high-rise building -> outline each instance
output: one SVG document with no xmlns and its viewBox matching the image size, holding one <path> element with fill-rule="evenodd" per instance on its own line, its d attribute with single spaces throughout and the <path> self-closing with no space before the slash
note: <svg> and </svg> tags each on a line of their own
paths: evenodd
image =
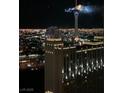
<svg viewBox="0 0 124 93">
<path fill-rule="evenodd" d="M 104 64 L 103 63 L 103 57 L 104 51 L 103 42 L 102 41 L 94 42 L 83 42 L 83 45 L 78 46 L 66 47 L 65 48 L 64 43 L 60 37 L 55 38 L 54 36 L 53 36 L 46 39 L 45 54 L 45 90 L 46 91 L 53 93 L 66 93 L 63 91 L 65 91 L 64 87 L 69 85 L 71 81 L 75 80 L 78 76 L 82 76 L 83 77 L 84 75 L 94 71 L 95 70 L 103 69 Z"/>
</svg>

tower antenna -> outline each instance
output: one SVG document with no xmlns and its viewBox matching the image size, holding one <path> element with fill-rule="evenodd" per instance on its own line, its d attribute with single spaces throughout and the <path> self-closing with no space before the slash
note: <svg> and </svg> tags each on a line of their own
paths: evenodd
<svg viewBox="0 0 124 93">
<path fill-rule="evenodd" d="M 77 0 L 75 0 L 75 8 L 77 5 Z"/>
</svg>

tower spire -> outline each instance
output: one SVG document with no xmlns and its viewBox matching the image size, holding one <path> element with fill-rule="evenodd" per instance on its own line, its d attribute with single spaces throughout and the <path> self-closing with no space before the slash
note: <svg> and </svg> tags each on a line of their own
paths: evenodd
<svg viewBox="0 0 124 93">
<path fill-rule="evenodd" d="M 75 8 L 77 5 L 77 0 L 75 0 Z"/>
</svg>

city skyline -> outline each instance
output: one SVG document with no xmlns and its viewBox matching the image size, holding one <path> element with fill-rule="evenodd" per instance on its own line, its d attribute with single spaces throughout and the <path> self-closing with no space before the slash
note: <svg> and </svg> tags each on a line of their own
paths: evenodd
<svg viewBox="0 0 124 93">
<path fill-rule="evenodd" d="M 20 14 L 19 18 L 20 22 L 19 24 L 20 28 L 48 28 L 50 26 L 57 26 L 61 28 L 64 27 L 74 27 L 74 16 L 73 14 L 69 14 L 65 13 L 64 9 L 71 7 L 74 7 L 75 3 L 75 0 L 67 0 L 69 1 L 63 0 L 58 0 L 60 1 L 55 0 L 51 1 L 52 0 L 44 0 L 46 1 L 38 0 L 29 0 L 31 1 L 25 0 L 20 0 L 20 7 L 19 5 L 20 10 Z M 86 5 L 90 5 L 95 7 L 100 10 L 93 13 L 87 14 L 83 14 L 79 15 L 79 27 L 82 28 L 103 28 L 104 26 L 104 1 L 102 0 L 103 1 L 95 0 L 97 1 L 91 0 L 86 0 L 88 1 L 82 0 L 78 0 L 78 4 Z"/>
<path fill-rule="evenodd" d="M 25 76 L 24 70 L 27 74 L 35 72 L 42 74 L 42 80 L 36 77 L 32 77 L 32 81 L 31 88 L 33 93 L 37 91 L 41 92 L 39 91 L 44 91 L 46 93 L 72 93 L 72 91 L 75 93 L 81 93 L 79 92 L 90 93 L 88 92 L 95 93 L 104 93 L 104 1 L 84 0 L 72 0 L 68 1 L 64 0 L 56 1 L 58 0 L 44 0 L 46 1 L 36 0 L 24 1 L 20 0 L 20 14 L 19 18 L 20 22 L 19 27 L 19 68 L 22 78 L 21 76 L 20 82 Z M 42 83 L 35 86 L 35 84 L 33 81 L 40 81 L 45 80 Z M 23 90 L 24 86 L 22 82 L 20 89 L 20 92 L 26 91 L 28 90 Z M 30 74 L 26 76 L 28 78 Z M 37 88 L 41 86 L 43 88 Z M 27 82 L 29 80 L 25 79 Z M 27 83 L 27 88 L 29 83 Z M 80 80 L 80 85 L 79 83 Z"/>
<path fill-rule="evenodd" d="M 20 81 L 26 81 L 20 84 L 20 93 L 26 92 L 26 91 L 30 89 L 32 93 L 38 92 L 39 93 L 44 93 L 43 91 L 45 91 L 45 93 L 72 93 L 81 93 L 81 91 L 85 93 L 103 93 L 104 78 L 104 39 L 103 35 L 104 29 L 80 29 L 78 30 L 79 34 L 77 39 L 74 35 L 75 31 L 74 29 L 59 29 L 56 27 L 50 27 L 47 29 L 20 29 L 19 33 L 19 65 L 20 77 Z M 27 78 L 31 76 L 30 80 Z M 75 86 L 75 85 L 79 86 L 79 88 Z M 80 85 L 79 83 L 78 81 L 80 81 Z"/>
</svg>

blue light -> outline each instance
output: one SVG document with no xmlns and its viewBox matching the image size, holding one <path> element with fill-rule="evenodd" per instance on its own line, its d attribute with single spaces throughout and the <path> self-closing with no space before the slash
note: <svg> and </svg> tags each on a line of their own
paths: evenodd
<svg viewBox="0 0 124 93">
<path fill-rule="evenodd" d="M 94 6 L 82 6 L 80 10 L 77 10 L 81 13 L 88 14 L 95 12 L 95 10 Z M 65 9 L 65 12 L 70 13 L 72 13 L 76 11 L 77 9 L 74 7 L 72 8 Z"/>
<path fill-rule="evenodd" d="M 94 6 L 84 6 L 83 9 L 82 8 L 80 12 L 83 13 L 87 14 L 92 13 L 95 11 L 93 7 Z"/>
<path fill-rule="evenodd" d="M 65 9 L 65 12 L 71 13 L 76 9 L 74 8 L 67 8 L 69 9 Z"/>
</svg>

